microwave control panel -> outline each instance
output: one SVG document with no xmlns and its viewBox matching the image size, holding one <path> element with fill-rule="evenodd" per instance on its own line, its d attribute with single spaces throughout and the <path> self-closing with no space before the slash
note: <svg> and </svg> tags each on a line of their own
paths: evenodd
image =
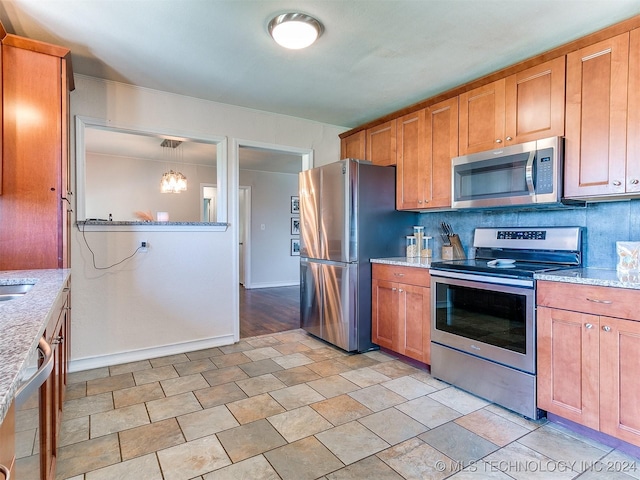
<svg viewBox="0 0 640 480">
<path fill-rule="evenodd" d="M 552 159 L 552 152 L 549 150 L 542 150 L 537 152 L 535 163 L 536 165 L 536 181 L 535 190 L 536 194 L 540 194 L 553 193 L 554 189 L 553 181 L 554 177 L 554 167 Z"/>
</svg>

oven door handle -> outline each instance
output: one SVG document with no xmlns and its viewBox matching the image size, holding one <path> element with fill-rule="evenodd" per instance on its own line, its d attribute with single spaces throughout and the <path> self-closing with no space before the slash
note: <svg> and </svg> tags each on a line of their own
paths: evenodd
<svg viewBox="0 0 640 480">
<path fill-rule="evenodd" d="M 535 191 L 533 173 L 533 169 L 536 151 L 531 151 L 528 159 L 526 163 L 525 172 L 525 178 L 528 191 L 531 196 L 535 196 Z"/>
</svg>

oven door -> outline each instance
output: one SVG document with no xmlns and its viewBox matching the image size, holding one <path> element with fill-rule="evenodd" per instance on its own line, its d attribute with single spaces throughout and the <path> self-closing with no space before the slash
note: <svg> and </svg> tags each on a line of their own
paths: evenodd
<svg viewBox="0 0 640 480">
<path fill-rule="evenodd" d="M 466 276 L 485 278 L 490 281 L 483 281 L 438 276 L 438 272 L 432 269 L 431 276 L 432 312 L 431 341 L 479 357 L 533 374 L 536 372 L 535 339 L 535 297 L 532 281 L 530 287 L 491 283 L 490 278 L 473 275 Z M 499 278 L 498 281 L 504 282 L 505 278 Z"/>
</svg>

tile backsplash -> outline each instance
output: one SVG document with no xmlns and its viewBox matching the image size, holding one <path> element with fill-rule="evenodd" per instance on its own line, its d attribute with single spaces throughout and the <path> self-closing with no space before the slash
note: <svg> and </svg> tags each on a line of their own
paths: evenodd
<svg viewBox="0 0 640 480">
<path fill-rule="evenodd" d="M 522 210 L 513 209 L 466 211 L 432 212 L 420 214 L 418 224 L 425 226 L 425 235 L 433 235 L 435 252 L 439 252 L 442 245 L 439 226 L 441 222 L 448 222 L 460 237 L 468 256 L 473 242 L 473 232 L 476 227 L 492 227 L 496 226 L 509 227 L 568 226 L 586 227 L 583 239 L 584 266 L 596 268 L 615 268 L 617 260 L 616 241 L 640 241 L 640 200 L 628 200 L 623 201 L 591 203 L 583 207 L 568 207 L 560 209 Z"/>
</svg>

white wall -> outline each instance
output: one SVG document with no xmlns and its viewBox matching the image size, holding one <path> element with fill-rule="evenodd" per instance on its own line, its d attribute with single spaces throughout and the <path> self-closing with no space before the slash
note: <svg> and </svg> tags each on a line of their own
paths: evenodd
<svg viewBox="0 0 640 480">
<path fill-rule="evenodd" d="M 159 186 L 163 173 L 168 170 L 166 163 L 147 159 L 86 153 L 86 192 L 91 192 L 85 203 L 85 217 L 107 219 L 111 213 L 114 221 L 133 221 L 140 220 L 135 216 L 136 211 L 150 212 L 155 220 L 158 211 L 168 212 L 170 221 L 197 222 L 201 221 L 200 183 L 216 184 L 216 167 L 183 163 L 178 170 L 186 176 L 188 183 L 188 190 L 179 194 L 164 194 L 160 192 Z"/>
<path fill-rule="evenodd" d="M 238 176 L 236 141 L 246 140 L 269 144 L 313 149 L 315 166 L 339 160 L 339 135 L 345 128 L 242 108 L 76 75 L 75 80 L 76 89 L 71 95 L 71 114 L 102 119 L 119 126 L 189 135 L 224 136 L 228 137 L 228 209 L 229 227 L 225 232 L 205 231 L 161 231 L 157 230 L 137 231 L 74 231 L 71 238 L 72 258 L 72 371 L 230 343 L 238 340 L 238 218 L 237 214 Z M 94 251 L 97 266 L 105 266 L 121 260 L 132 253 L 142 240 L 149 242 L 149 250 L 108 270 L 96 270 L 84 238 Z M 74 133 L 72 128 L 72 158 L 75 158 Z"/>
<path fill-rule="evenodd" d="M 246 286 L 252 288 L 260 288 L 277 286 L 298 285 L 300 276 L 299 269 L 299 256 L 290 256 L 290 239 L 295 238 L 299 239 L 301 235 L 290 235 L 290 219 L 300 215 L 290 213 L 290 200 L 292 195 L 298 195 L 298 175 L 244 170 L 240 170 L 240 186 L 251 186 L 251 238 L 249 242 L 251 253 L 250 271 L 248 275 L 249 282 Z M 266 226 L 263 231 L 261 225 Z"/>
</svg>

